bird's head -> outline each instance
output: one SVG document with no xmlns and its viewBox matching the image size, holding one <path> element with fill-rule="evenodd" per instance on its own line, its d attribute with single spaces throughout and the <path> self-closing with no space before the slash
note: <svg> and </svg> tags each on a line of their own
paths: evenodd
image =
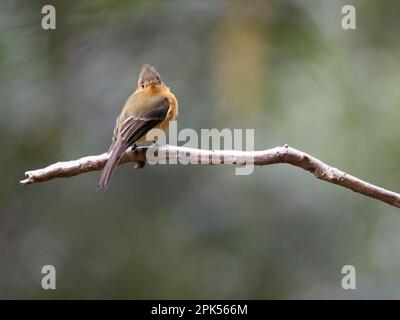
<svg viewBox="0 0 400 320">
<path fill-rule="evenodd" d="M 162 83 L 159 73 L 157 72 L 155 68 L 148 64 L 144 64 L 140 72 L 137 85 L 138 89 L 143 89 L 147 87 L 148 85 L 155 84 L 157 85 Z"/>
</svg>

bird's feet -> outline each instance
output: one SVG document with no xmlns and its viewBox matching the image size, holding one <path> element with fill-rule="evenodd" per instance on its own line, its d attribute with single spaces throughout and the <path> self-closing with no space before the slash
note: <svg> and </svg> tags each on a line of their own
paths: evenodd
<svg viewBox="0 0 400 320">
<path fill-rule="evenodd" d="M 133 163 L 133 168 L 136 169 L 141 169 L 145 167 L 145 161 L 136 161 L 134 162 Z"/>
<path fill-rule="evenodd" d="M 133 164 L 133 168 L 136 169 L 140 169 L 144 167 L 145 165 L 145 161 L 134 161 Z M 134 143 L 132 146 L 131 152 L 133 153 L 137 150 L 138 146 Z"/>
</svg>

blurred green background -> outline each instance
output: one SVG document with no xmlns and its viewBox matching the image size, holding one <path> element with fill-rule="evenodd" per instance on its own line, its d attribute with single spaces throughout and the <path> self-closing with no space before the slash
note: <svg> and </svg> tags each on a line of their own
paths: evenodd
<svg viewBox="0 0 400 320">
<path fill-rule="evenodd" d="M 372 1 L 293 0 L 277 1 L 138 1 L 116 0 L 66 1 L 4 1 L 0 5 L 0 87 L 1 105 L 0 132 L 2 141 L 0 199 L 0 298 L 362 298 L 400 298 L 400 213 L 398 209 L 316 179 L 305 171 L 286 165 L 258 167 L 251 176 L 235 176 L 232 166 L 146 166 L 144 170 L 133 170 L 131 165 L 119 166 L 106 193 L 95 190 L 99 171 L 24 187 L 19 185 L 25 171 L 42 167 L 52 163 L 107 151 L 116 117 L 135 86 L 142 63 L 154 64 L 180 101 L 179 128 L 255 128 L 256 149 L 264 149 L 287 143 L 354 175 L 392 190 L 400 191 L 400 40 L 400 1 Z M 344 291 L 341 287 L 341 267 L 347 264 L 355 265 L 357 272 L 357 290 Z M 47 264 L 55 265 L 57 272 L 57 290 L 46 291 L 41 288 L 41 267 Z M 43 30 L 41 8 L 48 3 L 55 5 L 57 12 L 57 30 Z M 353 4 L 357 11 L 357 30 L 343 30 L 341 9 L 344 4 Z"/>
</svg>

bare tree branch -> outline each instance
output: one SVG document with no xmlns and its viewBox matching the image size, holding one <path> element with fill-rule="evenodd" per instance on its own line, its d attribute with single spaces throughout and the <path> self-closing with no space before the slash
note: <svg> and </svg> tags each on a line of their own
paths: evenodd
<svg viewBox="0 0 400 320">
<path fill-rule="evenodd" d="M 400 208 L 400 194 L 385 189 L 364 181 L 328 165 L 316 158 L 303 152 L 288 146 L 278 147 L 261 151 L 242 151 L 204 150 L 167 145 L 163 146 L 151 146 L 151 151 L 157 155 L 157 159 L 181 160 L 184 159 L 194 164 L 232 164 L 236 165 L 253 164 L 259 166 L 281 163 L 287 163 L 304 169 L 312 173 L 319 179 L 342 186 L 351 190 L 372 198 L 379 200 L 396 207 Z M 108 156 L 105 152 L 104 154 L 84 157 L 80 159 L 71 161 L 55 163 L 45 168 L 26 172 L 26 179 L 19 182 L 22 185 L 45 181 L 60 177 L 69 177 L 90 171 L 101 170 L 104 166 Z M 130 162 L 146 161 L 146 152 L 149 147 L 140 147 L 133 151 L 130 147 L 123 155 L 120 164 Z"/>
</svg>

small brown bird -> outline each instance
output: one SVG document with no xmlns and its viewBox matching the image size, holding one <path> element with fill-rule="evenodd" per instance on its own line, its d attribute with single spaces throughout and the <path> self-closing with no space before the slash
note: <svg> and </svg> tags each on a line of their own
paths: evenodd
<svg viewBox="0 0 400 320">
<path fill-rule="evenodd" d="M 146 64 L 142 68 L 138 79 L 136 91 L 129 97 L 116 121 L 111 145 L 108 152 L 109 156 L 97 185 L 100 189 L 106 189 L 113 171 L 116 167 L 126 149 L 131 146 L 135 148 L 137 144 L 146 144 L 146 134 L 152 129 L 160 129 L 164 131 L 168 128 L 170 121 L 176 119 L 178 112 L 178 102 L 174 95 L 166 85 L 162 82 L 159 74 L 154 67 Z"/>
</svg>

